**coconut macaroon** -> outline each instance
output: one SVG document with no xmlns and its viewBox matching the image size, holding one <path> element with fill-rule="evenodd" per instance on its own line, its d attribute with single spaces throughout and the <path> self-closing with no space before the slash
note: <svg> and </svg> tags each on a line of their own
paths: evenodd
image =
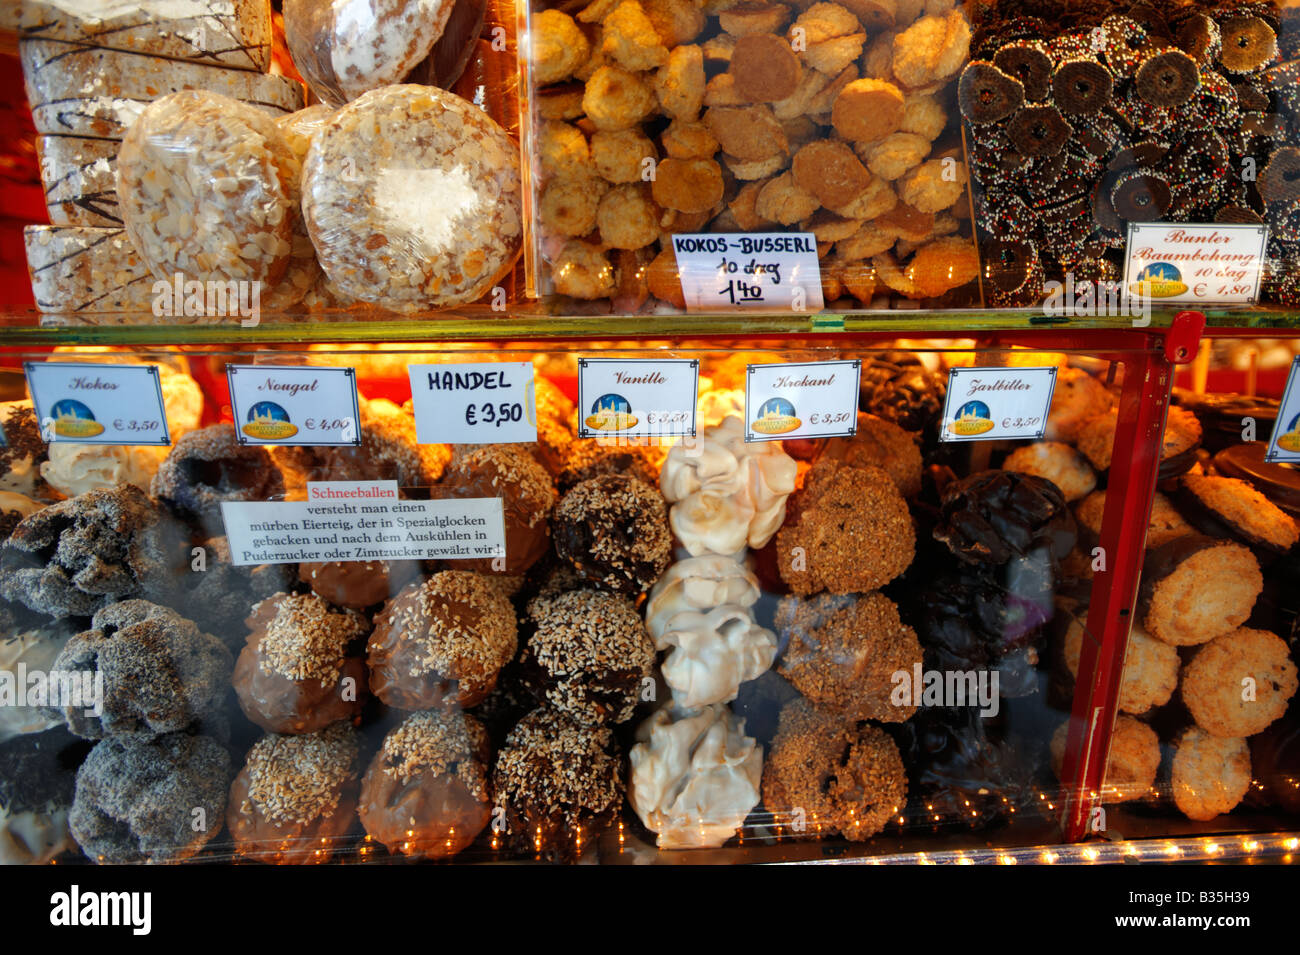
<svg viewBox="0 0 1300 955">
<path fill-rule="evenodd" d="M 1297 667 L 1291 660 L 1287 643 L 1272 633 L 1257 629 L 1241 628 L 1206 643 L 1182 671 L 1182 698 L 1197 725 L 1211 735 L 1218 737 L 1245 737 L 1260 732 L 1283 715 L 1298 686 Z"/>
<path fill-rule="evenodd" d="M 1198 726 L 1185 729 L 1178 737 L 1172 764 L 1172 789 L 1176 806 L 1191 820 L 1208 821 L 1235 808 L 1245 796 L 1251 781 L 1251 762 L 1249 749 L 1245 739 L 1212 736 Z"/>
<path fill-rule="evenodd" d="M 1257 560 L 1247 546 L 1197 535 L 1189 535 L 1177 539 L 1150 553 L 1145 565 L 1140 598 L 1139 617 L 1149 635 L 1175 646 L 1199 645 L 1229 632 L 1245 623 L 1263 587 L 1263 577 Z"/>
<path fill-rule="evenodd" d="M 1030 474 L 1049 480 L 1059 488 L 1068 503 L 1082 499 L 1096 488 L 1096 474 L 1083 455 L 1067 444 L 1056 442 L 1037 442 L 1016 449 L 1007 456 L 1003 463 L 1004 470 Z"/>
<path fill-rule="evenodd" d="M 1146 549 L 1156 549 L 1173 540 L 1193 533 L 1194 529 L 1178 511 L 1166 496 L 1158 492 L 1154 494 L 1151 514 L 1148 523 L 1146 541 Z M 1093 544 L 1099 539 L 1106 500 L 1106 490 L 1096 490 L 1086 496 L 1075 505 L 1074 511 L 1083 537 Z"/>
<path fill-rule="evenodd" d="M 1117 717 L 1112 734 L 1102 789 L 1102 800 L 1106 803 L 1121 803 L 1141 798 L 1150 791 L 1155 781 L 1161 758 L 1160 746 L 1156 733 L 1146 724 L 1130 716 L 1121 714 Z M 1069 724 L 1067 720 L 1056 729 L 1050 742 L 1050 748 L 1053 768 L 1059 779 L 1061 774 Z"/>
<path fill-rule="evenodd" d="M 1123 712 L 1138 715 L 1163 705 L 1169 701 L 1178 685 L 1180 661 L 1177 649 L 1173 646 L 1154 639 L 1135 623 L 1130 630 L 1119 694 L 1119 707 Z M 1083 640 L 1086 631 L 1077 619 L 1072 621 L 1064 637 L 1064 658 L 1071 675 L 1077 678 Z"/>
<path fill-rule="evenodd" d="M 1184 513 L 1197 528 L 1208 534 L 1232 537 L 1266 553 L 1281 554 L 1291 549 L 1300 539 L 1300 529 L 1294 519 L 1247 482 L 1235 478 L 1189 474 L 1182 478 L 1177 500 Z"/>
</svg>

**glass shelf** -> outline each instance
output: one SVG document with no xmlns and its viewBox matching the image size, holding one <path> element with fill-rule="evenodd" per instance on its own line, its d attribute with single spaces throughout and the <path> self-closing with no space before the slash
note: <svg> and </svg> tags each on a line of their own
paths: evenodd
<svg viewBox="0 0 1300 955">
<path fill-rule="evenodd" d="M 380 311 L 321 314 L 273 314 L 246 328 L 235 318 L 184 323 L 160 322 L 147 312 L 89 315 L 40 313 L 33 310 L 0 311 L 0 345 L 43 346 L 78 344 L 131 345 L 351 342 L 490 341 L 529 339 L 658 338 L 725 336 L 737 338 L 828 333 L 909 333 L 970 335 L 1001 331 L 1166 328 L 1184 308 L 1158 308 L 1152 311 L 1150 326 L 1135 326 L 1128 316 L 1051 317 L 1040 309 L 931 311 L 902 309 L 810 314 L 629 314 L 557 315 L 523 309 L 500 312 L 478 308 L 401 317 Z M 1300 328 L 1300 310 L 1269 307 L 1207 310 L 1207 324 L 1212 327 L 1255 329 Z"/>
</svg>

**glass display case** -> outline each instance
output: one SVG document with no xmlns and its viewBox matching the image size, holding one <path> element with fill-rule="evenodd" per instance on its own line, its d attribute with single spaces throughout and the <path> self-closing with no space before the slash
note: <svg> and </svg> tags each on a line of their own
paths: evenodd
<svg viewBox="0 0 1300 955">
<path fill-rule="evenodd" d="M 1300 508 L 1290 465 L 1264 460 L 1295 351 L 1297 21 L 1290 5 L 1099 2 L 1067 23 L 1055 4 L 894 0 L 785 4 L 702 0 L 326 2 L 139 3 L 105 21 L 56 0 L 26 0 L 0 30 L 9 84 L 4 169 L 27 189 L 0 203 L 0 862 L 76 864 L 145 862 L 1028 863 L 1291 858 L 1300 845 L 1293 559 Z M 1135 237 L 1155 222 L 1179 230 L 1142 251 Z"/>
</svg>

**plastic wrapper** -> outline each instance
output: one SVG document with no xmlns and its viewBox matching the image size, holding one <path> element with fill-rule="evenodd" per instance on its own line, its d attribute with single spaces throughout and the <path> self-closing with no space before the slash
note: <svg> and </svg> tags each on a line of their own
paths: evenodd
<svg viewBox="0 0 1300 955">
<path fill-rule="evenodd" d="M 20 0 L 18 22 L 20 36 L 67 41 L 81 45 L 133 52 L 265 73 L 271 61 L 271 6 L 268 0 L 128 0 L 109 4 L 98 0 Z"/>
<path fill-rule="evenodd" d="M 187 91 L 167 96 L 150 105 L 128 133 L 118 157 L 119 205 L 129 237 L 158 278 L 168 282 L 176 274 L 200 281 L 245 281 L 276 285 L 289 265 L 299 208 L 300 163 L 274 120 L 259 110 L 212 92 Z"/>
<path fill-rule="evenodd" d="M 295 63 L 314 93 L 328 104 L 339 106 L 384 85 L 400 83 L 428 57 L 447 27 L 458 4 L 453 0 L 287 0 L 284 6 L 286 38 Z M 459 23 L 457 31 L 467 45 L 481 27 L 483 6 L 479 5 L 469 32 Z"/>
<path fill-rule="evenodd" d="M 471 302 L 488 292 L 513 267 L 523 236 L 517 147 L 500 127 L 476 107 L 457 96 L 435 88 L 401 85 L 373 91 L 340 110 L 313 142 L 303 172 L 303 212 L 318 258 L 333 288 L 344 295 L 397 311 L 410 312 Z"/>
<path fill-rule="evenodd" d="M 955 102 L 956 78 L 969 53 L 970 27 L 960 9 L 919 3 L 817 4 L 805 9 L 758 3 L 720 9 L 676 0 L 535 4 L 530 10 L 526 154 L 531 157 L 528 187 L 536 235 L 530 247 L 531 288 L 557 309 L 668 310 L 686 307 L 670 238 L 677 233 L 797 232 L 814 234 L 826 307 L 849 308 L 920 302 L 956 306 L 978 303 L 978 257 L 969 233 L 969 200 Z"/>
<path fill-rule="evenodd" d="M 301 84 L 281 76 L 178 62 L 153 56 L 78 46 L 51 40 L 28 39 L 20 45 L 27 95 L 38 134 L 76 135 L 114 139 L 121 138 L 150 101 L 175 91 L 203 89 L 229 96 L 276 115 L 300 109 L 304 104 Z"/>
<path fill-rule="evenodd" d="M 90 313 L 149 310 L 152 305 L 154 276 L 122 229 L 82 227 L 28 226 L 24 231 L 28 268 L 37 307 L 44 312 Z"/>
<path fill-rule="evenodd" d="M 37 136 L 36 142 L 50 223 L 60 226 L 85 226 L 107 228 L 120 228 L 122 224 L 117 208 L 116 181 L 116 158 L 119 144 L 112 140 L 67 136 Z"/>
</svg>

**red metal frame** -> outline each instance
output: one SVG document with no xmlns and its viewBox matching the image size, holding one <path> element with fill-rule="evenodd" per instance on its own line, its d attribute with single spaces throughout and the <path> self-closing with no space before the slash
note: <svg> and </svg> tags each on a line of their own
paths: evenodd
<svg viewBox="0 0 1300 955">
<path fill-rule="evenodd" d="M 1111 459 L 1125 466 L 1110 468 L 1100 541 L 1107 569 L 1094 575 L 1086 626 L 1095 641 L 1083 640 L 1062 771 L 1065 794 L 1062 819 L 1065 841 L 1079 841 L 1089 834 L 1092 811 L 1099 807 L 1112 729 L 1118 709 L 1119 688 L 1144 557 L 1146 531 L 1153 503 L 1162 441 L 1175 364 L 1187 363 L 1195 356 L 1206 319 L 1200 313 L 1183 313 L 1161 338 L 1162 348 L 1145 350 L 1126 366 Z"/>
</svg>

